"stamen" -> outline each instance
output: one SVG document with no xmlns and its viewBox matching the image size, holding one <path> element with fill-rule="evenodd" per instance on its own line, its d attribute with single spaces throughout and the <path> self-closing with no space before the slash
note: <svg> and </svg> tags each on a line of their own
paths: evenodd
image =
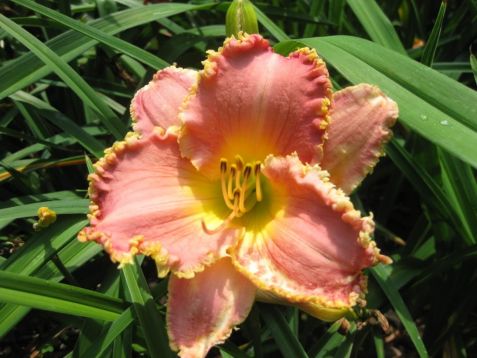
<svg viewBox="0 0 477 358">
<path fill-rule="evenodd" d="M 236 154 L 234 164 L 229 164 L 226 158 L 220 159 L 221 187 L 223 198 L 227 207 L 232 211 L 228 217 L 215 229 L 209 229 L 202 219 L 202 226 L 204 231 L 209 234 L 217 233 L 227 227 L 234 218 L 239 218 L 252 209 L 258 202 L 262 201 L 262 191 L 260 178 L 262 162 L 258 161 L 252 164 L 244 164 L 242 157 Z M 252 173 L 255 177 L 255 186 L 251 180 Z M 255 192 L 255 197 L 250 196 Z"/>
<path fill-rule="evenodd" d="M 241 172 L 244 166 L 244 162 L 242 157 L 240 155 L 236 155 L 235 158 L 236 163 L 238 171 L 240 171 Z"/>
<path fill-rule="evenodd" d="M 254 170 L 255 178 L 255 184 L 256 198 L 258 202 L 261 202 L 262 200 L 262 194 L 260 177 L 261 171 L 261 163 L 256 161 Z"/>
<path fill-rule="evenodd" d="M 244 171 L 242 184 L 241 188 L 241 192 L 239 204 L 239 208 L 242 213 L 244 213 L 248 211 L 245 207 L 245 201 L 247 194 L 248 187 L 248 183 L 252 169 L 252 166 L 248 163 L 245 167 Z"/>
<path fill-rule="evenodd" d="M 224 200 L 228 208 L 233 210 L 234 207 L 231 202 L 229 197 L 228 196 L 228 192 L 226 183 L 227 177 L 226 179 L 227 171 L 227 160 L 225 159 L 221 159 L 220 165 L 221 177 L 221 188 Z"/>
<path fill-rule="evenodd" d="M 232 212 L 222 223 L 215 228 L 213 229 L 209 229 L 206 224 L 203 218 L 201 221 L 202 228 L 206 234 L 211 235 L 215 234 L 223 230 L 228 227 L 230 223 L 235 217 L 234 212 Z"/>
<path fill-rule="evenodd" d="M 223 158 L 221 158 L 220 163 L 220 169 L 221 173 L 224 173 L 224 175 L 227 171 L 227 159 Z"/>
<path fill-rule="evenodd" d="M 234 178 L 238 177 L 237 168 L 235 164 L 232 164 L 230 167 L 230 174 L 228 179 L 227 192 L 228 197 L 230 200 L 234 199 L 234 192 L 233 194 L 234 186 Z"/>
<path fill-rule="evenodd" d="M 212 235 L 217 233 L 224 229 L 228 223 L 227 219 L 226 221 L 225 219 L 220 225 L 213 229 L 209 229 L 206 224 L 203 218 L 201 221 L 202 228 L 205 233 L 209 235 Z"/>
<path fill-rule="evenodd" d="M 235 157 L 236 166 L 237 170 L 237 174 L 235 178 L 235 188 L 240 188 L 241 174 L 243 170 L 244 164 L 243 160 L 241 156 L 237 154 Z"/>
<path fill-rule="evenodd" d="M 236 188 L 234 191 L 234 206 L 232 214 L 235 216 L 233 217 L 239 217 L 240 215 L 240 199 L 242 195 L 242 193 L 240 189 Z"/>
<path fill-rule="evenodd" d="M 239 203 L 241 194 L 240 189 L 235 189 L 233 194 L 234 198 L 234 203 L 232 207 L 232 211 L 228 217 L 219 225 L 217 227 L 213 229 L 209 229 L 206 224 L 203 218 L 201 221 L 201 224 L 203 231 L 209 235 L 212 235 L 217 233 L 228 227 L 231 222 L 235 217 L 239 217 L 241 215 L 239 211 Z"/>
</svg>

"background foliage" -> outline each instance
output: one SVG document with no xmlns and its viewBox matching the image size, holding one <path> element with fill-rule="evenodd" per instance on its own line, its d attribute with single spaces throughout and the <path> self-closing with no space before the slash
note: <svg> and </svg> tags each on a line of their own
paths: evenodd
<svg viewBox="0 0 477 358">
<path fill-rule="evenodd" d="M 119 272 L 96 244 L 80 244 L 75 238 L 78 231 L 87 224 L 86 176 L 96 158 L 116 139 L 123 137 L 129 123 L 128 105 L 135 91 L 147 83 L 155 71 L 176 61 L 180 66 L 199 68 L 206 49 L 219 47 L 225 35 L 224 20 L 227 2 L 191 1 L 187 4 L 132 0 L 13 0 L 0 3 L 0 322 L 0 357 L 43 356 L 93 357 L 170 356 L 164 324 L 166 281 L 155 278 L 155 270 L 148 258 Z M 261 33 L 272 41 L 277 51 L 285 54 L 301 44 L 316 48 L 329 64 L 336 89 L 351 83 L 367 82 L 377 84 L 399 104 L 401 116 L 385 158 L 352 197 L 361 210 L 374 212 L 377 225 L 375 240 L 396 263 L 369 269 L 369 308 L 381 310 L 389 322 L 388 330 L 380 315 L 371 310 L 363 312 L 362 323 L 352 322 L 347 332 L 339 323 L 329 324 L 313 319 L 292 308 L 257 304 L 240 330 L 211 354 L 226 357 L 274 357 L 278 354 L 288 357 L 428 356 L 467 357 L 477 356 L 477 186 L 475 176 L 477 161 L 477 95 L 475 89 L 477 61 L 471 54 L 477 33 L 477 1 L 355 0 L 275 0 L 268 2 L 255 2 Z M 37 232 L 33 228 L 39 207 L 46 206 L 58 213 L 57 222 Z"/>
</svg>

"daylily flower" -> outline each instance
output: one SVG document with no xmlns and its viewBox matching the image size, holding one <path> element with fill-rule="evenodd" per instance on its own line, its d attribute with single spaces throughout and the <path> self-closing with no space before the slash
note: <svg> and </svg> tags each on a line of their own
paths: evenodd
<svg viewBox="0 0 477 358">
<path fill-rule="evenodd" d="M 326 65 L 313 49 L 303 48 L 284 57 L 273 52 L 267 41 L 258 35 L 244 35 L 237 38 L 228 38 L 218 52 L 210 51 L 201 72 L 171 67 L 158 72 L 150 83 L 136 94 L 131 109 L 135 132 L 129 134 L 124 141 L 115 143 L 95 165 L 96 172 L 90 176 L 90 226 L 80 233 L 80 240 L 94 240 L 104 245 L 113 260 L 122 264 L 130 263 L 133 255 L 141 253 L 152 257 L 157 264 L 159 276 L 164 278 L 170 271 L 167 319 L 170 344 L 183 357 L 203 357 L 212 346 L 224 341 L 235 327 L 245 319 L 255 299 L 292 304 L 321 319 L 334 320 L 346 314 L 366 292 L 366 280 L 361 270 L 389 258 L 380 254 L 371 236 L 375 225 L 371 217 L 361 217 L 347 196 L 362 180 L 376 163 L 398 114 L 396 104 L 375 87 L 365 84 L 347 88 L 333 95 Z"/>
</svg>

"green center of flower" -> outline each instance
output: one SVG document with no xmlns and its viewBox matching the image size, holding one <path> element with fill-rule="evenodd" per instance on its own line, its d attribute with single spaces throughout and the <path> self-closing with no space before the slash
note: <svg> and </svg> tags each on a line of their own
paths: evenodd
<svg viewBox="0 0 477 358">
<path fill-rule="evenodd" d="M 235 162 L 231 163 L 226 159 L 222 158 L 220 161 L 221 188 L 223 199 L 226 205 L 231 211 L 229 215 L 220 226 L 214 229 L 209 229 L 203 221 L 203 230 L 210 234 L 213 234 L 228 226 L 233 219 L 242 217 L 246 213 L 251 211 L 257 203 L 262 201 L 263 197 L 261 179 L 261 162 L 257 161 L 245 164 L 241 156 L 236 154 Z"/>
</svg>

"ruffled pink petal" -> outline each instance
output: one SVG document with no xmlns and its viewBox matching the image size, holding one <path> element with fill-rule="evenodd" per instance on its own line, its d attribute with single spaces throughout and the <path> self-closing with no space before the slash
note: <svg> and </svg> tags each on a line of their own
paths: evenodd
<svg viewBox="0 0 477 358">
<path fill-rule="evenodd" d="M 224 258 L 209 267 L 204 271 L 198 274 L 192 279 L 182 279 L 171 276 L 169 283 L 169 296 L 167 316 L 169 334 L 171 346 L 174 350 L 180 350 L 179 355 L 183 358 L 193 358 L 204 357 L 212 346 L 224 342 L 230 335 L 234 327 L 242 322 L 247 316 L 253 303 L 255 295 L 255 287 L 249 280 L 235 270 L 229 258 Z"/>
<path fill-rule="evenodd" d="M 346 88 L 334 94 L 334 106 L 331 112 L 331 121 L 328 131 L 328 138 L 324 146 L 324 155 L 320 165 L 330 173 L 332 182 L 347 193 L 352 192 L 372 169 L 383 154 L 383 146 L 390 138 L 392 134 L 390 129 L 394 124 L 398 116 L 398 109 L 397 104 L 380 91 L 377 87 L 366 84 L 362 84 Z"/>
<path fill-rule="evenodd" d="M 157 72 L 150 83 L 138 91 L 132 101 L 130 110 L 134 125 L 134 129 L 141 134 L 147 134 L 151 132 L 156 125 L 165 129 L 173 125 L 179 125 L 178 114 L 181 106 L 190 89 L 196 82 L 198 78 L 198 73 L 194 70 L 179 68 L 172 66 Z"/>
<path fill-rule="evenodd" d="M 366 290 L 366 282 L 361 271 L 383 259 L 370 236 L 374 228 L 374 223 L 370 217 L 361 217 L 348 198 L 329 181 L 326 172 L 301 163 L 298 157 L 294 155 L 285 157 L 267 157 L 263 171 L 264 176 L 268 179 L 264 196 L 266 200 L 255 207 L 246 226 L 247 230 L 236 246 L 232 248 L 231 253 L 234 264 L 244 274 L 262 291 L 269 291 L 271 297 L 278 296 L 290 302 L 294 302 L 321 318 L 327 316 L 320 313 L 319 308 L 334 310 L 343 315 Z"/>
<path fill-rule="evenodd" d="M 90 176 L 90 197 L 92 201 L 89 214 L 91 226 L 82 232 L 78 238 L 85 240 L 94 240 L 104 245 L 114 262 L 129 263 L 133 254 L 140 253 L 152 256 L 156 261 L 161 277 L 170 269 L 181 277 L 190 277 L 225 254 L 225 250 L 235 238 L 234 229 L 228 228 L 214 234 L 208 234 L 204 232 L 202 220 L 212 226 L 221 224 L 228 214 L 217 184 L 209 181 L 194 168 L 188 160 L 181 158 L 177 142 L 177 135 L 169 131 L 165 133 L 157 127 L 147 138 L 138 139 L 137 134 L 129 135 L 125 141 L 116 143 L 96 165 L 96 172 Z"/>
<path fill-rule="evenodd" d="M 294 52 L 287 58 L 273 52 L 268 42 L 259 35 L 247 35 L 238 39 L 228 38 L 219 52 L 210 52 L 201 72 L 198 87 L 192 90 L 190 100 L 185 105 L 180 117 L 184 125 L 180 140 L 181 154 L 191 159 L 192 163 L 209 177 L 218 174 L 220 157 L 233 161 L 236 155 L 240 155 L 245 162 L 262 161 L 268 154 L 281 155 L 297 152 L 303 162 L 313 162 L 321 153 L 321 147 L 325 130 L 328 122 L 327 115 L 331 97 L 330 83 L 326 66 L 314 51 L 306 48 Z"/>
</svg>

